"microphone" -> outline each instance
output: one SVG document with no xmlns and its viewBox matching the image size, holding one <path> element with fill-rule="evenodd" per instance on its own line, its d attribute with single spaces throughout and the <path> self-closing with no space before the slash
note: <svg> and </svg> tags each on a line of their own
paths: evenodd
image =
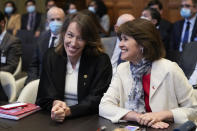
<svg viewBox="0 0 197 131">
<path fill-rule="evenodd" d="M 195 123 L 191 121 L 188 121 L 184 123 L 178 127 L 173 130 L 174 131 L 195 131 L 196 127 Z"/>
</svg>

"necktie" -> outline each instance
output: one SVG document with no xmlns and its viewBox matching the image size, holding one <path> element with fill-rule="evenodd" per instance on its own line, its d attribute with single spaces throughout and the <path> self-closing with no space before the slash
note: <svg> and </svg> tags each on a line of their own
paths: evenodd
<svg viewBox="0 0 197 131">
<path fill-rule="evenodd" d="M 29 15 L 27 27 L 27 30 L 32 30 L 33 20 L 33 14 L 31 12 Z"/>
<path fill-rule="evenodd" d="M 31 18 L 30 25 L 30 29 L 33 30 L 33 25 L 34 19 L 33 14 L 31 14 Z"/>
<path fill-rule="evenodd" d="M 184 48 L 184 46 L 187 42 L 188 44 L 189 32 L 190 26 L 190 22 L 188 20 L 187 24 L 184 35 L 182 43 L 182 48 Z"/>
<path fill-rule="evenodd" d="M 58 37 L 54 36 L 53 35 L 52 40 L 50 46 L 50 48 L 54 47 L 55 39 Z"/>
</svg>

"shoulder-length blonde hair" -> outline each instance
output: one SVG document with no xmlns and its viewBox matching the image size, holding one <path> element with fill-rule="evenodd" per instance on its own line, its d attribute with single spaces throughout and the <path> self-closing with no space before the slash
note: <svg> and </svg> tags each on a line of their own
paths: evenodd
<svg viewBox="0 0 197 131">
<path fill-rule="evenodd" d="M 99 34 L 97 29 L 96 26 L 91 18 L 87 15 L 81 14 L 83 13 L 77 12 L 79 13 L 72 14 L 67 16 L 65 20 L 61 29 L 59 45 L 57 46 L 55 51 L 59 54 L 63 54 L 61 53 L 65 52 L 64 45 L 64 37 L 70 23 L 75 22 L 76 22 L 80 32 L 82 38 L 85 42 L 86 43 L 83 52 L 87 53 L 85 54 L 97 55 L 102 52 L 104 52 L 103 46 L 102 46 Z"/>
</svg>

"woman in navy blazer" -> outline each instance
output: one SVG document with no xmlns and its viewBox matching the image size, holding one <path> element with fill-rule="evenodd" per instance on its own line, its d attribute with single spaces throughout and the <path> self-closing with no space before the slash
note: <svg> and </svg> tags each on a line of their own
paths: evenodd
<svg viewBox="0 0 197 131">
<path fill-rule="evenodd" d="M 60 42 L 59 46 L 53 49 L 49 49 L 44 56 L 42 70 L 36 103 L 46 110 L 51 111 L 51 118 L 56 121 L 61 122 L 68 117 L 77 117 L 97 113 L 100 100 L 104 93 L 107 89 L 110 83 L 112 75 L 112 69 L 109 57 L 103 52 L 103 48 L 101 44 L 99 35 L 93 22 L 89 16 L 79 13 L 68 16 L 63 25 L 60 38 Z M 70 86 L 76 87 L 74 95 L 74 103 L 69 104 L 68 100 L 66 95 L 68 95 L 67 90 Z M 68 82 L 68 73 L 71 73 L 77 69 L 78 67 L 77 76 L 77 80 L 72 80 Z M 69 64 L 71 65 L 69 69 Z"/>
</svg>

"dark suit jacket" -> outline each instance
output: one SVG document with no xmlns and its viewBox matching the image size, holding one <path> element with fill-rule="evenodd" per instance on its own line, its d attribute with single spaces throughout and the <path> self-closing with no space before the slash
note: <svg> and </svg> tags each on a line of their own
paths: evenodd
<svg viewBox="0 0 197 131">
<path fill-rule="evenodd" d="M 70 107 L 72 116 L 70 117 L 75 117 L 80 116 L 97 113 L 98 111 L 98 106 L 102 97 L 104 92 L 106 92 L 107 88 L 108 88 L 111 81 L 112 73 L 112 68 L 111 63 L 109 57 L 105 54 L 102 53 L 97 56 L 89 55 L 84 52 L 83 52 L 81 57 L 78 78 L 78 104 Z M 51 111 L 53 101 L 56 100 L 60 100 L 64 101 L 65 83 L 67 59 L 66 53 L 64 51 L 64 55 L 60 55 L 54 52 L 54 48 L 50 48 L 52 49 L 49 49 L 44 57 L 43 62 L 42 72 L 39 85 L 37 99 L 36 104 L 40 105 L 42 108 Z"/>
<path fill-rule="evenodd" d="M 6 33 L 3 39 L 1 44 L 0 45 L 0 55 L 3 50 L 5 57 L 6 55 L 6 63 L 1 63 L 0 61 L 0 70 L 2 71 L 6 71 L 12 73 L 14 73 L 19 62 L 19 58 L 20 58 L 22 54 L 21 43 L 19 39 L 15 37 L 8 33 Z"/>
<path fill-rule="evenodd" d="M 181 42 L 181 38 L 184 22 L 186 20 L 181 20 L 179 21 L 175 23 L 174 22 L 173 28 L 171 40 L 171 46 L 172 50 L 179 50 L 180 42 Z M 197 20 L 196 18 L 195 22 L 192 32 L 191 38 L 191 42 L 195 40 L 194 39 L 197 35 Z"/>
<path fill-rule="evenodd" d="M 180 60 L 179 64 L 182 69 L 184 72 L 187 78 L 189 79 L 195 69 L 197 62 L 197 53 L 196 55 L 197 47 L 197 42 L 190 42 L 192 43 L 188 43 L 186 44 L 181 57 Z"/>
<path fill-rule="evenodd" d="M 22 15 L 21 24 L 21 29 L 23 30 L 27 30 L 28 19 L 29 17 L 27 12 L 26 14 L 24 14 Z M 39 28 L 41 20 L 41 13 L 37 12 L 36 11 L 35 21 L 35 25 L 33 31 L 35 31 L 39 30 Z"/>
<path fill-rule="evenodd" d="M 47 32 L 42 33 L 38 40 L 38 42 L 36 48 L 34 52 L 34 54 L 32 58 L 32 61 L 28 69 L 28 77 L 25 83 L 25 85 L 31 81 L 34 80 L 39 79 L 41 73 L 41 69 L 42 61 L 44 54 L 47 50 L 49 45 L 49 39 L 50 41 L 51 32 L 49 31 L 45 31 Z"/>
<path fill-rule="evenodd" d="M 170 40 L 172 28 L 172 23 L 171 23 L 168 21 L 164 19 L 161 19 L 159 27 L 159 31 L 162 38 L 162 40 L 166 49 L 167 53 L 169 51 L 170 45 L 169 47 L 170 43 Z"/>
</svg>

